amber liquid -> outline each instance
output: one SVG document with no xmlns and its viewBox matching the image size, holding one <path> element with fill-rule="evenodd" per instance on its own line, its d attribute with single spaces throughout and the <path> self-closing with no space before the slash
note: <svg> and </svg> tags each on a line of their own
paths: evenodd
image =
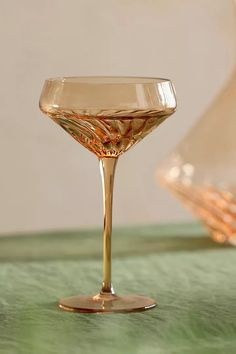
<svg viewBox="0 0 236 354">
<path fill-rule="evenodd" d="M 122 111 L 116 111 L 101 113 L 95 116 L 87 115 L 72 111 L 58 110 L 53 110 L 51 109 L 45 112 L 50 117 L 65 130 L 76 140 L 85 147 L 95 154 L 100 158 L 105 157 L 117 157 L 126 151 L 142 139 L 166 119 L 165 118 L 171 113 L 154 111 L 133 111 L 125 112 L 125 116 Z"/>
<path fill-rule="evenodd" d="M 195 186 L 191 184 L 190 185 L 175 181 L 172 183 L 168 183 L 167 187 L 171 189 L 178 198 L 196 215 L 202 220 L 209 230 L 214 240 L 221 243 L 228 243 L 236 245 L 236 188 L 227 189 L 216 188 L 212 186 Z"/>
</svg>

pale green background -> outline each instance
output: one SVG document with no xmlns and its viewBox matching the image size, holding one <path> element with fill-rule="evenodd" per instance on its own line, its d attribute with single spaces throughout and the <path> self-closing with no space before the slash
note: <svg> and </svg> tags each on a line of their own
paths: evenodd
<svg viewBox="0 0 236 354">
<path fill-rule="evenodd" d="M 65 232 L 0 238 L 0 281 L 1 285 L 0 300 L 0 354 L 191 354 L 236 354 L 236 309 L 235 296 L 236 290 L 235 273 L 236 251 L 232 248 L 218 245 L 211 240 L 199 225 L 166 225 L 157 227 L 119 228 L 114 233 L 113 271 L 114 285 L 119 294 L 133 294 L 148 295 L 158 300 L 158 308 L 143 313 L 103 315 L 88 315 L 62 312 L 57 307 L 57 301 L 59 297 L 79 294 L 92 294 L 98 292 L 102 275 L 101 256 L 101 232 L 94 231 Z"/>
</svg>

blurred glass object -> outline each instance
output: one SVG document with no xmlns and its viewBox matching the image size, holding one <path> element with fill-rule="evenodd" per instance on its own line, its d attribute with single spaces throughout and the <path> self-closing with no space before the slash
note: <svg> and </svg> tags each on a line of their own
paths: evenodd
<svg viewBox="0 0 236 354">
<path fill-rule="evenodd" d="M 162 164 L 158 171 L 159 182 L 166 187 L 207 226 L 213 239 L 218 242 L 231 244 L 236 246 L 236 168 L 235 164 L 236 156 L 236 67 L 230 80 L 204 115 L 170 155 Z"/>
<path fill-rule="evenodd" d="M 221 243 L 229 243 L 236 246 L 236 132 L 236 69 L 230 80 L 219 96 L 215 100 L 206 113 L 180 143 L 175 150 L 162 164 L 158 171 L 158 175 L 160 182 L 182 201 L 190 210 L 202 220 L 209 230 L 214 240 Z"/>
</svg>

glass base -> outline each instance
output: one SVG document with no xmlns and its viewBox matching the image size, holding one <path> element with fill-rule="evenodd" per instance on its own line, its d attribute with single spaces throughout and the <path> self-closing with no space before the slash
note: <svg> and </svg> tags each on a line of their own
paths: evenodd
<svg viewBox="0 0 236 354">
<path fill-rule="evenodd" d="M 152 299 L 147 297 L 139 296 L 118 296 L 114 294 L 99 294 L 95 296 L 75 296 L 61 299 L 59 302 L 59 307 L 64 310 L 72 312 L 89 313 L 127 313 L 132 312 L 145 311 L 153 308 L 156 306 L 156 302 Z"/>
</svg>

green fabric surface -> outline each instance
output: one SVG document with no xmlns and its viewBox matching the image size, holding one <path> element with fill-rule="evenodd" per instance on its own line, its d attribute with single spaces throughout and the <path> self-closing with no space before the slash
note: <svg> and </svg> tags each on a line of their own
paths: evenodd
<svg viewBox="0 0 236 354">
<path fill-rule="evenodd" d="M 156 299 L 159 307 L 142 313 L 124 314 L 89 315 L 65 312 L 57 308 L 57 300 L 62 297 L 80 294 L 94 294 L 99 291 L 102 275 L 101 253 L 102 247 L 102 230 L 66 231 L 0 237 L 0 354 L 7 354 L 119 354 L 199 353 L 203 354 L 236 353 L 236 252 L 234 248 L 218 245 L 211 240 L 204 229 L 198 223 L 184 225 L 166 225 L 145 227 L 117 228 L 113 236 L 113 283 L 118 294 L 134 294 L 147 295 Z"/>
</svg>

